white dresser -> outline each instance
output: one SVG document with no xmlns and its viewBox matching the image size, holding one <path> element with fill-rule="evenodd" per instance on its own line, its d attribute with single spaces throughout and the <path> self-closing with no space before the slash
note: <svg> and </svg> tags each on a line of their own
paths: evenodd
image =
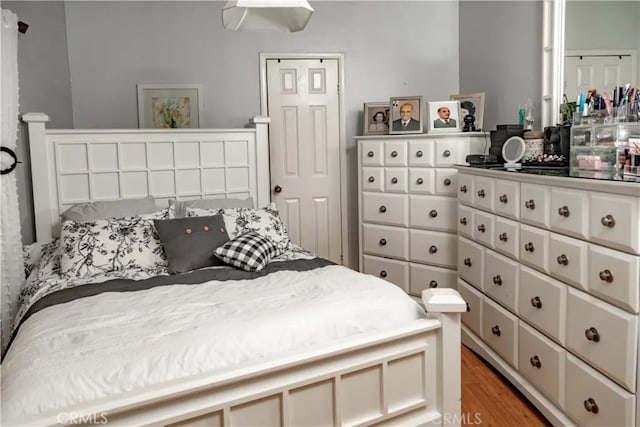
<svg viewBox="0 0 640 427">
<path fill-rule="evenodd" d="M 360 271 L 381 277 L 397 285 L 412 295 L 419 296 L 424 289 L 431 287 L 456 287 L 457 239 L 456 224 L 458 173 L 454 166 L 464 164 L 467 154 L 484 152 L 489 143 L 484 133 L 450 133 L 446 134 L 393 135 L 357 137 L 358 143 L 359 225 Z"/>
<path fill-rule="evenodd" d="M 554 425 L 638 426 L 638 324 L 640 277 L 640 183 L 545 176 L 459 167 L 458 194 L 458 291 L 469 304 L 470 311 L 463 315 L 463 343 L 481 355 L 516 385 Z"/>
</svg>

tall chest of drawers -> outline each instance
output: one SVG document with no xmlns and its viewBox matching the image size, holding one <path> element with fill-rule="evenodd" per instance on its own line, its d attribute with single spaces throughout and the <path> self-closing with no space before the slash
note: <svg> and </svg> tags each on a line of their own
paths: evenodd
<svg viewBox="0 0 640 427">
<path fill-rule="evenodd" d="M 638 352 L 638 316 L 640 305 L 640 183 L 529 175 L 521 173 L 459 168 L 458 193 L 458 290 L 469 305 L 469 312 L 463 314 L 463 343 L 477 352 L 498 369 L 531 400 L 554 425 L 584 425 L 623 426 L 638 425 L 638 378 L 640 374 Z"/>
<path fill-rule="evenodd" d="M 446 134 L 394 135 L 355 137 L 358 143 L 359 220 L 359 263 L 360 271 L 378 276 L 397 285 L 410 294 L 419 296 L 424 289 L 431 287 L 456 287 L 457 238 L 456 233 L 457 204 L 456 195 L 458 173 L 454 165 L 464 164 L 467 153 L 484 153 L 487 141 L 484 133 L 450 133 Z"/>
</svg>

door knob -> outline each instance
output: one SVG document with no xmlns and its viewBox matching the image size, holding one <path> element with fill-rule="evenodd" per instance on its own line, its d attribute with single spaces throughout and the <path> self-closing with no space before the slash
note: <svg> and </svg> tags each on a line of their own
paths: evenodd
<svg viewBox="0 0 640 427">
<path fill-rule="evenodd" d="M 276 193 L 280 193 L 282 191 L 282 187 L 278 185 L 277 184 L 274 188 L 274 192 Z"/>
</svg>

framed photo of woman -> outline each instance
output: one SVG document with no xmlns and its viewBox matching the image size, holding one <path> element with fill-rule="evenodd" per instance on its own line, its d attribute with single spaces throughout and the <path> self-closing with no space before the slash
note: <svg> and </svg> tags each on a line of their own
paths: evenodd
<svg viewBox="0 0 640 427">
<path fill-rule="evenodd" d="M 485 92 L 480 92 L 478 93 L 474 93 L 450 95 L 450 100 L 457 100 L 460 104 L 460 118 L 464 121 L 465 117 L 469 115 L 474 117 L 473 126 L 473 130 L 480 131 L 483 127 L 484 108 L 485 100 Z"/>
<path fill-rule="evenodd" d="M 411 97 L 394 97 L 390 98 L 391 116 L 390 120 L 391 124 L 390 134 L 419 133 L 423 133 L 422 112 L 422 96 L 413 96 Z"/>
<path fill-rule="evenodd" d="M 364 103 L 364 124 L 363 135 L 368 135 L 389 134 L 389 126 L 390 106 L 388 102 L 370 102 L 368 103 Z"/>
</svg>

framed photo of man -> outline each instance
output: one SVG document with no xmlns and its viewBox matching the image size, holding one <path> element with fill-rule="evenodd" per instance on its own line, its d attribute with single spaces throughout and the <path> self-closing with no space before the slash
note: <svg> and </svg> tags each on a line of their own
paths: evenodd
<svg viewBox="0 0 640 427">
<path fill-rule="evenodd" d="M 460 111 L 458 101 L 441 101 L 437 102 L 428 102 L 428 110 L 429 132 L 459 132 L 461 128 Z"/>
<path fill-rule="evenodd" d="M 390 120 L 391 128 L 389 133 L 394 134 L 423 133 L 422 110 L 422 96 L 414 96 L 410 97 L 390 97 L 391 116 Z"/>
<path fill-rule="evenodd" d="M 463 131 L 479 131 L 483 129 L 484 108 L 485 102 L 485 92 L 480 92 L 478 93 L 473 93 L 450 95 L 450 100 L 457 100 L 460 104 L 460 116 L 463 121 Z M 465 117 L 469 115 L 474 117 L 474 119 L 472 123 L 469 117 L 465 123 Z"/>
<path fill-rule="evenodd" d="M 371 102 L 367 103 L 364 103 L 364 124 L 363 135 L 370 135 L 389 134 L 390 103 L 386 102 Z"/>
</svg>

